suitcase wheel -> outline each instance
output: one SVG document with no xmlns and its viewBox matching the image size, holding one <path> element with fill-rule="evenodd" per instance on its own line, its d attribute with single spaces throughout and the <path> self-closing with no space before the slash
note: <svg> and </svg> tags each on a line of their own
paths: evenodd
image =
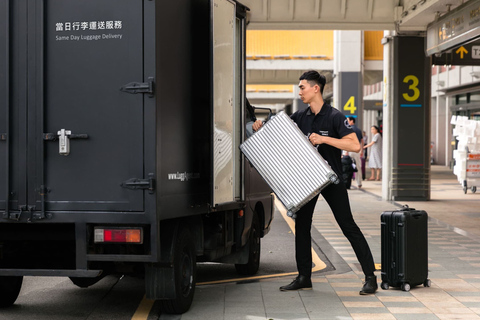
<svg viewBox="0 0 480 320">
<path fill-rule="evenodd" d="M 406 283 L 405 283 L 401 285 L 401 289 L 402 291 L 406 291 L 406 292 L 410 291 L 410 284 Z"/>
<path fill-rule="evenodd" d="M 430 279 L 426 279 L 424 282 L 424 287 L 430 287 L 431 285 L 431 280 Z"/>
<path fill-rule="evenodd" d="M 383 282 L 382 280 L 380 287 L 381 286 L 382 289 L 384 290 L 388 290 L 389 288 L 389 284 L 387 282 Z"/>
</svg>

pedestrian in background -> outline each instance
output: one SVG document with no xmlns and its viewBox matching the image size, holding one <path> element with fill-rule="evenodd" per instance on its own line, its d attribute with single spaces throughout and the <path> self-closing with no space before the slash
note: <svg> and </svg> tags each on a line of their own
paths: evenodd
<svg viewBox="0 0 480 320">
<path fill-rule="evenodd" d="M 362 170 L 358 170 L 359 167 L 361 169 L 362 164 L 361 159 L 361 155 L 364 149 L 363 148 L 364 144 L 363 143 L 363 136 L 362 132 L 355 124 L 355 118 L 353 117 L 348 117 L 348 119 L 349 123 L 356 135 L 359 141 L 361 148 L 362 149 L 358 152 L 350 152 L 349 154 L 354 160 L 357 168 L 357 172 L 355 174 L 355 178 L 358 189 L 362 187 Z"/>
<path fill-rule="evenodd" d="M 366 161 L 368 153 L 368 149 L 364 148 L 361 159 L 362 166 L 361 164 L 362 178 L 364 181 L 366 178 L 366 170 L 365 172 L 366 166 Z M 363 144 L 366 145 L 367 145 L 368 141 L 368 137 L 365 131 L 363 131 Z"/>
<path fill-rule="evenodd" d="M 372 141 L 368 144 L 364 146 L 365 149 L 372 146 L 369 160 L 369 166 L 371 170 L 371 177 L 367 180 L 371 180 L 381 181 L 382 155 L 382 137 L 379 128 L 376 126 L 372 126 L 371 130 L 372 136 Z M 376 173 L 376 179 L 375 176 L 375 171 Z"/>
</svg>

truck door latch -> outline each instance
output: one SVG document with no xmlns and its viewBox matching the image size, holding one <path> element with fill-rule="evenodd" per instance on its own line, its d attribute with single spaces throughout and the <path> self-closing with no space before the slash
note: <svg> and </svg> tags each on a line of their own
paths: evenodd
<svg viewBox="0 0 480 320">
<path fill-rule="evenodd" d="M 154 176 L 151 172 L 148 179 L 143 179 L 133 178 L 128 180 L 121 183 L 121 187 L 133 190 L 143 189 L 148 190 L 149 194 L 153 194 L 155 189 L 155 181 Z"/>
<path fill-rule="evenodd" d="M 73 139 L 88 139 L 88 134 L 72 134 L 71 130 L 62 129 L 56 133 L 58 134 L 56 135 L 53 133 L 44 133 L 43 135 L 43 139 L 49 141 L 54 141 L 59 140 L 59 154 L 67 156 L 70 152 L 70 140 Z"/>
<path fill-rule="evenodd" d="M 0 141 L 6 141 L 7 139 L 7 134 L 5 133 L 0 133 Z"/>
<path fill-rule="evenodd" d="M 141 82 L 132 82 L 127 84 L 120 88 L 120 91 L 132 94 L 145 93 L 150 94 L 148 95 L 153 96 L 154 92 L 154 79 L 153 77 L 149 77 L 147 82 L 139 83 Z"/>
</svg>

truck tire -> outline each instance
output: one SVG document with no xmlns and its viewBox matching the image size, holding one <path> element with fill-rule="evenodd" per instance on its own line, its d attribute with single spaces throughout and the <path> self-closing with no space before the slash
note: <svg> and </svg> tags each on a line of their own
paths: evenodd
<svg viewBox="0 0 480 320">
<path fill-rule="evenodd" d="M 23 276 L 0 276 L 0 308 L 4 308 L 7 307 L 12 306 L 18 297 L 22 284 L 23 280 Z"/>
<path fill-rule="evenodd" d="M 196 250 L 192 235 L 186 228 L 182 228 L 179 232 L 174 247 L 174 281 L 176 298 L 167 300 L 159 300 L 160 306 L 163 311 L 170 314 L 181 314 L 189 310 L 192 303 L 195 290 L 196 280 Z"/>
<path fill-rule="evenodd" d="M 249 248 L 249 252 L 248 261 L 246 264 L 235 264 L 235 267 L 238 274 L 243 275 L 252 275 L 256 274 L 259 268 L 260 258 L 261 243 L 260 234 L 260 224 L 258 216 L 255 212 L 252 219 L 252 224 L 248 244 Z"/>
</svg>

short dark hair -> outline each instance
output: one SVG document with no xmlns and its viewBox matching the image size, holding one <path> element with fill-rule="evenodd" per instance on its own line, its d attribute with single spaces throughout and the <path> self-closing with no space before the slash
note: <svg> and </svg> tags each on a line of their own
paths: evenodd
<svg viewBox="0 0 480 320">
<path fill-rule="evenodd" d="M 326 82 L 326 78 L 318 72 L 314 70 L 310 70 L 305 72 L 300 76 L 299 80 L 306 80 L 311 86 L 318 85 L 319 85 L 320 89 L 320 93 L 321 93 L 323 97 L 323 92 Z"/>
<path fill-rule="evenodd" d="M 353 121 L 354 124 L 356 122 L 354 117 L 348 117 L 349 120 Z"/>
</svg>

